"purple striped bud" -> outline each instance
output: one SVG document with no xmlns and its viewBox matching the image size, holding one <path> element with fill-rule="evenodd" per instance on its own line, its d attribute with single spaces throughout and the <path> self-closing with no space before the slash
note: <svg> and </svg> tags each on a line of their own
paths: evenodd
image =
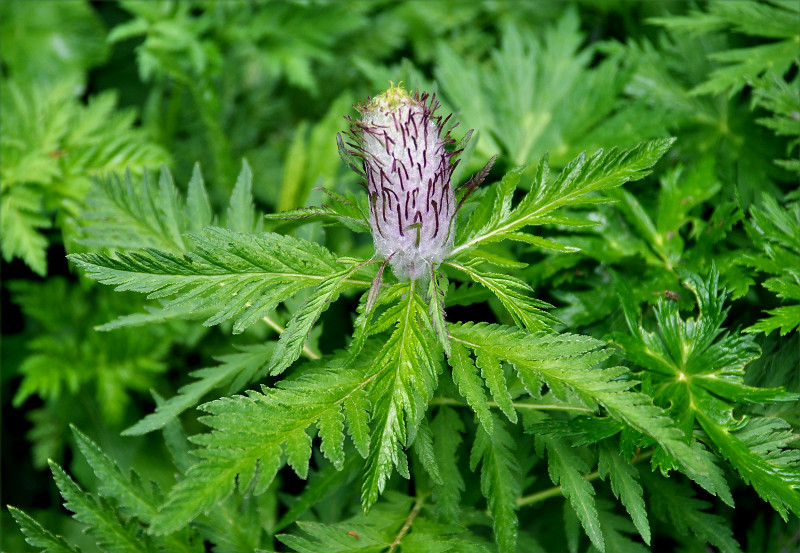
<svg viewBox="0 0 800 553">
<path fill-rule="evenodd" d="M 463 150 L 446 148 L 455 142 L 444 129 L 448 118 L 433 116 L 440 104 L 426 93 L 411 95 L 401 87 L 392 87 L 383 94 L 356 108 L 362 116 L 359 121 L 351 121 L 349 150 L 340 138 L 340 152 L 351 167 L 364 177 L 370 205 L 369 219 L 377 254 L 388 260 L 397 278 L 415 280 L 429 273 L 449 255 L 453 248 L 455 215 L 458 207 L 450 183 L 452 173 L 458 163 L 455 158 Z"/>
</svg>

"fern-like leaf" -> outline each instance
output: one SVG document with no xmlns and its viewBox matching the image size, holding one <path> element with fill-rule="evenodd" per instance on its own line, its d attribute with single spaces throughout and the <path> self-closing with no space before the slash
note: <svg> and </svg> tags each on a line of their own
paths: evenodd
<svg viewBox="0 0 800 553">
<path fill-rule="evenodd" d="M 26 542 L 32 546 L 40 548 L 45 553 L 79 553 L 78 549 L 74 548 L 70 545 L 60 536 L 53 534 L 43 527 L 34 519 L 29 516 L 24 512 L 12 506 L 8 506 L 9 511 L 19 526 L 25 537 Z"/>
<path fill-rule="evenodd" d="M 477 368 L 471 358 L 468 350 L 461 343 L 455 343 L 449 361 L 452 368 L 452 378 L 460 393 L 477 415 L 483 428 L 488 434 L 492 434 L 493 430 L 492 417 L 491 413 Z"/>
<path fill-rule="evenodd" d="M 497 273 L 487 273 L 480 271 L 472 264 L 463 264 L 452 262 L 446 264 L 467 274 L 473 281 L 489 290 L 496 296 L 511 315 L 515 323 L 531 331 L 545 330 L 558 321 L 545 310 L 553 307 L 549 304 L 529 296 L 534 291 L 528 284 L 521 280 L 511 276 Z"/>
<path fill-rule="evenodd" d="M 798 439 L 798 435 L 793 435 L 788 424 L 779 419 L 754 419 L 742 430 L 734 433 L 709 416 L 708 412 L 724 410 L 726 406 L 708 394 L 700 393 L 697 399 L 702 406 L 697 416 L 701 426 L 708 434 L 722 455 L 728 460 L 747 483 L 787 521 L 789 512 L 800 517 L 800 456 L 796 449 L 786 449 L 789 443 Z"/>
<path fill-rule="evenodd" d="M 157 549 L 155 544 L 151 538 L 140 531 L 137 524 L 121 522 L 112 508 L 106 502 L 97 499 L 86 493 L 55 463 L 51 461 L 50 466 L 56 483 L 65 501 L 64 506 L 74 513 L 74 518 L 87 526 L 88 533 L 94 537 L 100 547 L 123 553 L 155 553 Z"/>
<path fill-rule="evenodd" d="M 273 353 L 274 343 L 243 347 L 242 351 L 219 357 L 220 365 L 203 368 L 189 374 L 198 379 L 180 388 L 177 394 L 157 407 L 155 411 L 124 431 L 123 435 L 139 435 L 157 430 L 174 420 L 183 412 L 198 404 L 203 396 L 211 390 L 231 384 L 233 390 L 238 392 L 245 383 L 259 379 L 267 374 L 267 367 Z"/>
<path fill-rule="evenodd" d="M 603 535 L 594 499 L 595 492 L 593 486 L 583 475 L 591 468 L 571 449 L 571 445 L 563 440 L 547 436 L 538 436 L 537 444 L 541 443 L 539 449 L 547 449 L 548 471 L 551 479 L 555 485 L 560 485 L 563 495 L 569 500 L 571 505 L 593 545 L 601 552 L 605 551 Z"/>
<path fill-rule="evenodd" d="M 670 520 L 678 534 L 686 535 L 690 532 L 696 536 L 702 544 L 710 544 L 718 548 L 723 553 L 741 553 L 741 549 L 733 536 L 732 530 L 721 517 L 706 511 L 710 504 L 695 498 L 692 490 L 678 484 L 671 479 L 652 476 L 646 480 L 651 493 L 651 502 L 655 514 L 663 520 Z"/>
<path fill-rule="evenodd" d="M 316 424 L 322 438 L 322 449 L 335 464 L 340 466 L 342 424 L 338 414 L 346 401 L 354 401 L 356 405 L 345 413 L 367 411 L 369 407 L 360 391 L 371 384 L 375 377 L 368 374 L 366 367 L 373 359 L 366 360 L 362 365 L 344 368 L 344 354 L 329 359 L 318 368 L 305 371 L 298 379 L 281 381 L 275 389 L 264 389 L 262 393 L 251 391 L 245 396 L 234 396 L 217 400 L 201 407 L 208 415 L 200 420 L 212 428 L 212 432 L 195 436 L 191 440 L 203 447 L 194 452 L 200 460 L 187 471 L 185 477 L 171 491 L 152 527 L 154 533 L 168 533 L 182 527 L 198 514 L 206 512 L 229 495 L 237 484 L 242 492 L 249 490 L 257 496 L 268 488 L 286 456 L 290 465 L 303 478 L 307 476 L 311 441 L 310 428 Z"/>
<path fill-rule="evenodd" d="M 495 429 L 490 436 L 481 428 L 479 429 L 470 455 L 470 468 L 474 471 L 481 463 L 481 491 L 487 501 L 493 524 L 496 540 L 501 553 L 515 552 L 518 532 L 517 501 L 521 490 L 519 482 L 520 468 L 517 460 L 514 455 L 514 444 L 502 421 L 495 417 L 491 426 Z"/>
<path fill-rule="evenodd" d="M 568 335 L 528 334 L 521 330 L 496 325 L 476 324 L 451 325 L 451 334 L 454 340 L 477 352 L 484 351 L 497 358 L 505 360 L 512 364 L 528 392 L 536 396 L 542 379 L 553 389 L 570 388 L 586 400 L 602 405 L 615 418 L 636 430 L 652 437 L 675 458 L 686 473 L 711 493 L 719 494 L 729 504 L 732 499 L 721 472 L 708 457 L 704 457 L 700 450 L 690 448 L 683 439 L 683 434 L 647 396 L 629 390 L 636 382 L 629 379 L 629 373 L 621 368 L 602 369 L 594 366 L 610 356 L 610 351 L 598 349 L 603 343 L 587 336 Z"/>
<path fill-rule="evenodd" d="M 478 245 L 505 240 L 531 241 L 529 236 L 519 231 L 528 226 L 549 223 L 548 216 L 557 209 L 565 206 L 605 201 L 602 196 L 587 194 L 617 187 L 627 182 L 640 179 L 648 175 L 652 167 L 666 152 L 673 143 L 674 139 L 660 139 L 641 144 L 637 147 L 625 150 L 598 151 L 589 157 L 583 154 L 567 165 L 554 181 L 549 181 L 549 167 L 546 157 L 540 164 L 530 190 L 518 204 L 512 208 L 512 195 L 521 176 L 521 170 L 510 172 L 498 186 L 496 194 L 487 194 L 471 215 L 477 222 L 471 222 L 461 240 L 453 251 L 454 256 L 467 251 Z"/>
<path fill-rule="evenodd" d="M 642 488 L 638 481 L 638 471 L 632 464 L 627 462 L 618 452 L 607 446 L 602 446 L 600 450 L 598 469 L 601 478 L 610 477 L 610 482 L 613 493 L 620 500 L 627 510 L 635 526 L 645 542 L 649 545 L 651 540 L 651 536 L 643 494 Z"/>
<path fill-rule="evenodd" d="M 297 225 L 318 222 L 341 224 L 353 231 L 363 233 L 370 232 L 368 220 L 357 197 L 351 196 L 346 196 L 332 190 L 322 189 L 330 200 L 329 204 L 324 204 L 317 206 L 306 207 L 265 215 L 265 220 L 279 222 L 288 227 L 290 223 Z"/>
<path fill-rule="evenodd" d="M 440 363 L 436 356 L 439 348 L 433 340 L 435 333 L 429 319 L 427 306 L 414 290 L 412 284 L 397 286 L 405 291 L 405 297 L 392 307 L 376 322 L 375 331 L 395 327 L 374 362 L 374 382 L 371 398 L 373 406 L 373 430 L 365 477 L 362 489 L 362 503 L 366 510 L 374 504 L 395 467 L 402 476 L 409 478 L 407 459 L 402 447 L 409 445 L 424 414 L 428 403 L 436 386 Z"/>
<path fill-rule="evenodd" d="M 172 298 L 163 305 L 163 312 L 176 311 L 184 313 L 196 310 L 211 310 L 213 314 L 203 323 L 209 327 L 235 317 L 233 331 L 239 333 L 305 287 L 317 285 L 346 268 L 328 250 L 312 242 L 270 233 L 256 235 L 210 227 L 200 234 L 190 236 L 196 248 L 182 257 L 152 249 L 143 252 L 120 253 L 115 257 L 92 254 L 73 254 L 70 259 L 85 270 L 87 276 L 104 283 L 116 285 L 116 289 L 148 293 L 150 298 Z"/>
<path fill-rule="evenodd" d="M 431 428 L 433 435 L 434 454 L 442 479 L 441 483 L 434 483 L 433 494 L 437 509 L 445 519 L 453 521 L 457 520 L 460 509 L 460 502 L 461 494 L 465 489 L 465 484 L 458 467 L 458 449 L 462 439 L 461 435 L 464 431 L 464 426 L 457 413 L 452 409 L 445 407 L 441 407 L 431 423 Z"/>
<path fill-rule="evenodd" d="M 22 258 L 35 272 L 43 275 L 47 272 L 46 255 L 47 239 L 40 231 L 51 226 L 51 212 L 56 211 L 62 216 L 55 220 L 60 224 L 70 217 L 76 217 L 91 185 L 91 178 L 107 172 L 130 169 L 140 173 L 144 168 L 165 162 L 167 157 L 163 150 L 149 139 L 142 130 L 133 128 L 135 113 L 116 110 L 116 95 L 107 93 L 94 97 L 86 106 L 76 99 L 74 83 L 70 80 L 55 82 L 17 82 L 5 79 L 3 84 L 1 113 L 4 135 L 0 148 L 2 189 L 0 193 L 0 234 L 4 259 Z M 60 34 L 56 35 L 62 43 L 66 35 Z"/>
</svg>

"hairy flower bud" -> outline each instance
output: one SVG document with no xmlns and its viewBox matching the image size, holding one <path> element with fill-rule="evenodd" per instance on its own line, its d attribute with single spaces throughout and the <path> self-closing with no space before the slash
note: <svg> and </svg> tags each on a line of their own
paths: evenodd
<svg viewBox="0 0 800 553">
<path fill-rule="evenodd" d="M 369 197 L 370 212 L 369 218 L 377 254 L 387 259 L 398 278 L 416 280 L 443 261 L 453 249 L 455 216 L 457 207 L 453 190 L 450 185 L 451 175 L 458 162 L 455 158 L 462 150 L 447 150 L 446 146 L 456 143 L 444 129 L 448 119 L 433 116 L 440 104 L 426 93 L 411 95 L 402 88 L 393 86 L 383 94 L 357 107 L 362 116 L 359 121 L 351 121 L 349 150 L 340 138 L 340 151 L 351 167 L 363 176 Z"/>
</svg>

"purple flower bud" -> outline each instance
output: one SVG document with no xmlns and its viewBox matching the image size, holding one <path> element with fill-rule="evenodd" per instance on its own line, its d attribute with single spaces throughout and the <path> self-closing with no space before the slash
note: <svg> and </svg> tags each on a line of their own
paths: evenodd
<svg viewBox="0 0 800 553">
<path fill-rule="evenodd" d="M 449 150 L 445 147 L 455 142 L 444 128 L 450 116 L 444 119 L 434 116 L 439 103 L 426 93 L 411 95 L 402 88 L 393 86 L 383 94 L 356 107 L 362 116 L 360 121 L 351 121 L 349 149 L 345 147 L 340 136 L 340 151 L 350 166 L 365 178 L 365 186 L 369 195 L 370 212 L 369 216 L 376 252 L 389 261 L 397 278 L 416 280 L 443 261 L 453 249 L 455 215 L 458 207 L 450 183 L 452 173 L 458 162 L 455 158 L 462 150 Z"/>
</svg>

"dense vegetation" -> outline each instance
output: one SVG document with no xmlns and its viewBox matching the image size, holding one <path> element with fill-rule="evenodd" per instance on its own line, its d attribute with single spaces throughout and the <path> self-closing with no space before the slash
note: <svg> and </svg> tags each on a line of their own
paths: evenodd
<svg viewBox="0 0 800 553">
<path fill-rule="evenodd" d="M 800 549 L 800 189 L 800 9 L 795 1 L 587 2 L 6 2 L 0 3 L 2 324 L 2 550 L 59 552 L 252 551 L 345 552 L 775 552 Z M 358 119 L 391 82 L 436 95 L 447 147 L 458 210 L 442 263 L 413 281 L 375 255 L 371 233 L 377 200 L 358 186 L 372 156 L 359 141 Z"/>
</svg>

